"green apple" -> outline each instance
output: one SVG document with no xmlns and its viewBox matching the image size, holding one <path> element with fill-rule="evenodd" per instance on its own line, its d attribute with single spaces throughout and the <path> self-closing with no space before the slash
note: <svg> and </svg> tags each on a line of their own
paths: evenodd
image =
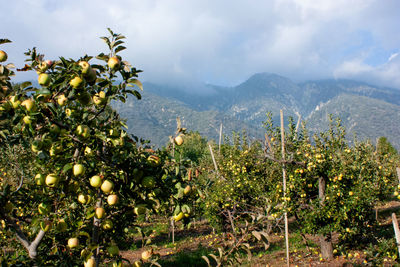
<svg viewBox="0 0 400 267">
<path fill-rule="evenodd" d="M 84 125 L 78 125 L 76 129 L 76 134 L 84 138 L 88 138 L 90 135 L 90 128 L 88 126 Z"/>
<path fill-rule="evenodd" d="M 141 184 L 142 184 L 143 187 L 148 188 L 154 188 L 156 183 L 155 184 L 155 180 L 154 177 L 150 176 L 146 176 L 148 177 L 144 177 Z"/>
<path fill-rule="evenodd" d="M 107 198 L 107 203 L 110 205 L 115 205 L 119 202 L 117 201 L 119 200 L 118 195 L 114 194 L 110 195 Z"/>
<path fill-rule="evenodd" d="M 91 69 L 91 65 L 86 61 L 81 61 L 78 63 L 79 65 L 82 69 L 81 72 L 82 70 L 82 74 L 87 74 Z"/>
<path fill-rule="evenodd" d="M 104 218 L 105 214 L 106 214 L 105 209 L 101 207 L 97 207 L 95 210 L 95 216 L 97 219 L 101 219 Z"/>
<path fill-rule="evenodd" d="M 93 175 L 90 179 L 90 185 L 93 187 L 97 188 L 101 186 L 102 182 L 102 180 L 100 176 L 96 175 L 94 177 Z"/>
<path fill-rule="evenodd" d="M 56 174 L 52 173 L 52 174 L 47 175 L 45 181 L 46 185 L 50 186 L 48 187 L 53 187 L 57 186 L 58 182 L 59 182 L 59 178 Z"/>
<path fill-rule="evenodd" d="M 85 204 L 89 202 L 89 197 L 88 195 L 80 194 L 78 196 L 78 202 L 82 203 L 80 204 Z"/>
<path fill-rule="evenodd" d="M 57 135 L 60 133 L 60 129 L 58 125 L 54 124 L 53 123 L 50 127 L 50 133 Z"/>
<path fill-rule="evenodd" d="M 78 100 L 81 105 L 85 106 L 90 104 L 92 100 L 91 95 L 87 92 L 86 91 L 79 93 L 77 96 Z"/>
<path fill-rule="evenodd" d="M 142 204 L 139 205 L 138 205 L 134 208 L 134 212 L 137 216 L 142 215 L 146 213 L 147 209 L 146 205 Z"/>
<path fill-rule="evenodd" d="M 113 227 L 113 223 L 110 219 L 106 219 L 106 221 L 105 219 L 101 225 L 104 230 L 111 230 Z"/>
<path fill-rule="evenodd" d="M 49 204 L 45 203 L 40 203 L 38 206 L 38 210 L 39 214 L 43 215 L 47 215 L 51 210 L 51 206 Z"/>
<path fill-rule="evenodd" d="M 36 106 L 34 101 L 31 99 L 28 99 L 24 100 L 21 104 L 21 106 L 25 107 L 25 108 L 28 112 L 33 111 L 37 110 L 36 109 Z"/>
<path fill-rule="evenodd" d="M 72 79 L 71 79 L 69 83 L 72 88 L 76 89 L 80 88 L 83 84 L 83 80 L 78 76 L 76 76 Z"/>
<path fill-rule="evenodd" d="M 114 56 L 115 57 L 110 57 L 108 61 L 108 66 L 109 66 L 111 70 L 115 70 L 119 68 L 120 66 L 120 61 L 118 57 Z"/>
<path fill-rule="evenodd" d="M 107 102 L 107 98 L 105 93 L 104 91 L 100 91 L 100 92 L 94 95 L 93 98 L 93 102 L 97 105 L 102 105 L 106 103 Z"/>
<path fill-rule="evenodd" d="M 67 230 L 68 226 L 64 219 L 60 219 L 57 223 L 56 230 L 60 232 L 63 232 Z"/>
<path fill-rule="evenodd" d="M 85 172 L 85 166 L 82 164 L 75 164 L 73 167 L 73 175 L 76 176 L 80 176 L 84 174 Z"/>
<path fill-rule="evenodd" d="M 0 50 L 0 62 L 5 62 L 7 60 L 8 56 L 6 52 L 2 50 Z"/>
<path fill-rule="evenodd" d="M 42 174 L 36 174 L 35 179 L 34 177 L 35 181 L 36 185 L 37 185 L 41 186 L 45 184 L 45 181 L 46 177 Z"/>
<path fill-rule="evenodd" d="M 41 73 L 38 77 L 38 81 L 39 85 L 44 86 L 48 86 L 50 84 L 51 78 L 50 80 L 50 75 L 46 73 Z"/>
<path fill-rule="evenodd" d="M 118 246 L 114 245 L 112 245 L 107 248 L 108 253 L 112 256 L 117 256 L 119 254 L 119 250 Z"/>
<path fill-rule="evenodd" d="M 84 75 L 84 77 L 89 84 L 92 85 L 95 83 L 97 78 L 97 74 L 95 69 L 91 68 L 89 72 L 88 73 Z"/>
<path fill-rule="evenodd" d="M 73 248 L 75 248 L 79 246 L 79 242 L 78 238 L 74 237 L 76 238 L 72 238 L 68 239 L 68 247 L 72 249 Z"/>
<path fill-rule="evenodd" d="M 179 136 L 175 137 L 174 142 L 175 140 L 175 144 L 179 146 L 183 144 L 184 140 L 182 136 L 183 135 L 177 135 Z"/>
<path fill-rule="evenodd" d="M 7 202 L 4 207 L 4 211 L 7 213 L 11 213 L 14 207 L 12 203 L 11 202 Z"/>
<path fill-rule="evenodd" d="M 10 99 L 10 101 L 14 109 L 16 109 L 21 103 L 20 99 L 19 101 L 18 98 L 18 97 L 14 95 L 15 96 L 11 96 Z"/>
<path fill-rule="evenodd" d="M 101 186 L 101 189 L 104 193 L 108 194 L 109 193 L 113 190 L 114 185 L 112 181 L 108 180 L 107 180 L 103 181 L 103 182 Z"/>
<path fill-rule="evenodd" d="M 57 103 L 61 106 L 67 105 L 66 104 L 67 100 L 68 100 L 66 96 L 64 94 L 60 94 L 57 98 Z"/>
</svg>

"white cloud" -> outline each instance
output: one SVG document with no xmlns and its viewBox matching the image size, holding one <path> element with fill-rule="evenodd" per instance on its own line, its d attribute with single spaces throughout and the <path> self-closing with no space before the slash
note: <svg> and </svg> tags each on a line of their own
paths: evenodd
<svg viewBox="0 0 400 267">
<path fill-rule="evenodd" d="M 137 0 L 117 0 L 112 2 L 103 0 L 69 1 L 35 0 L 7 1 L 1 15 L 4 27 L 1 38 L 11 38 L 15 43 L 6 47 L 18 65 L 22 64 L 23 52 L 34 46 L 50 57 L 62 56 L 77 58 L 85 54 L 96 54 L 104 50 L 105 46 L 97 37 L 107 34 L 106 30 L 107 26 L 126 36 L 128 49 L 121 54 L 136 66 L 144 70 L 144 78 L 148 80 L 165 81 L 171 80 L 175 81 L 182 77 L 188 80 L 196 80 L 233 85 L 242 81 L 255 72 L 269 71 L 299 79 L 327 78 L 335 75 L 350 76 L 375 70 L 380 73 L 378 82 L 383 82 L 384 77 L 389 77 L 396 68 L 369 62 L 367 58 L 388 57 L 400 48 L 400 42 L 398 13 L 400 2 L 395 0 L 330 0 L 324 1 L 302 0 L 247 1 L 243 0 L 234 1 L 222 0 L 218 1 L 154 0 L 141 1 Z M 395 83 L 391 80 L 393 85 L 400 87 L 400 83 Z"/>
</svg>

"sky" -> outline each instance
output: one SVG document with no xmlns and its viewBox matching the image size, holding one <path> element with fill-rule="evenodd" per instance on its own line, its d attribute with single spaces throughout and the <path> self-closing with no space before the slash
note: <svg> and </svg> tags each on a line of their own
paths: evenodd
<svg viewBox="0 0 400 267">
<path fill-rule="evenodd" d="M 107 28 L 126 36 L 127 50 L 120 53 L 122 57 L 136 67 L 144 71 L 140 78 L 144 81 L 171 84 L 182 84 L 194 82 L 230 86 L 236 85 L 246 80 L 254 73 L 269 72 L 285 76 L 297 82 L 308 80 L 335 78 L 353 79 L 400 89 L 400 1 L 396 0 L 231 0 L 116 0 L 112 1 L 98 0 L 13 0 L 1 0 L 2 6 L 0 13 L 1 23 L 0 38 L 10 39 L 14 43 L 1 45 L 0 49 L 7 51 L 10 60 L 19 67 L 23 66 L 25 57 L 23 53 L 34 46 L 49 59 L 56 59 L 61 56 L 78 60 L 82 56 L 107 52 L 106 45 L 98 37 L 108 35 Z M 16 81 L 34 77 L 35 73 L 31 74 L 17 73 Z"/>
</svg>

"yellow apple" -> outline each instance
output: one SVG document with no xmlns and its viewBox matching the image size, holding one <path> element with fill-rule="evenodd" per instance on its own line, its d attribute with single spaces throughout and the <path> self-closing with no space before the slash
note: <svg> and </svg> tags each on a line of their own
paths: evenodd
<svg viewBox="0 0 400 267">
<path fill-rule="evenodd" d="M 40 62 L 38 66 L 37 72 L 39 73 L 37 74 L 44 73 L 49 67 L 49 66 L 46 61 L 42 61 L 44 62 Z"/>
<path fill-rule="evenodd" d="M 104 218 L 105 214 L 106 214 L 105 209 L 101 207 L 97 207 L 95 210 L 95 216 L 97 219 L 101 219 Z"/>
<path fill-rule="evenodd" d="M 86 61 L 81 61 L 78 63 L 79 65 L 82 69 L 81 72 L 82 70 L 82 74 L 87 74 L 91 69 L 91 65 Z"/>
<path fill-rule="evenodd" d="M 18 97 L 14 95 L 15 96 L 11 96 L 10 99 L 10 101 L 14 109 L 18 107 L 21 103 L 20 99 L 19 101 L 18 98 Z"/>
<path fill-rule="evenodd" d="M 39 140 L 34 140 L 31 145 L 31 150 L 35 153 L 37 153 L 41 151 L 42 149 L 43 143 Z"/>
<path fill-rule="evenodd" d="M 145 261 L 146 261 L 151 258 L 153 253 L 152 252 L 151 250 L 145 250 L 147 251 L 143 251 L 141 255 L 141 258 Z"/>
<path fill-rule="evenodd" d="M 38 81 L 39 85 L 44 86 L 48 86 L 50 84 L 51 78 L 50 80 L 50 75 L 46 73 L 41 73 L 38 77 Z"/>
<path fill-rule="evenodd" d="M 77 89 L 83 85 L 83 80 L 78 76 L 76 76 L 72 79 L 71 79 L 69 83 L 72 88 Z"/>
<path fill-rule="evenodd" d="M 184 188 L 184 195 L 188 195 L 191 191 L 191 187 L 192 186 L 188 185 Z"/>
<path fill-rule="evenodd" d="M 101 224 L 103 229 L 106 230 L 111 230 L 113 228 L 113 224 L 111 220 L 109 219 L 105 219 L 107 220 L 104 220 L 102 224 Z"/>
<path fill-rule="evenodd" d="M 68 239 L 68 247 L 72 249 L 73 248 L 75 248 L 79 246 L 79 242 L 78 238 L 74 237 L 76 238 L 72 238 Z"/>
<path fill-rule="evenodd" d="M 76 129 L 76 134 L 84 138 L 88 138 L 90 135 L 90 128 L 88 126 L 84 125 L 78 125 Z"/>
<path fill-rule="evenodd" d="M 79 194 L 78 197 L 78 202 L 82 203 L 80 204 L 85 204 L 89 202 L 89 198 L 88 196 L 83 194 Z"/>
<path fill-rule="evenodd" d="M 28 115 L 23 117 L 23 122 L 28 125 L 30 125 L 31 124 L 33 120 L 31 116 Z"/>
<path fill-rule="evenodd" d="M 24 100 L 21 104 L 21 106 L 25 107 L 25 108 L 28 112 L 33 111 L 37 110 L 36 109 L 36 106 L 34 101 L 31 99 L 28 99 Z"/>
<path fill-rule="evenodd" d="M 40 203 L 38 206 L 38 210 L 39 214 L 45 215 L 49 213 L 51 210 L 51 206 L 45 203 Z"/>
<path fill-rule="evenodd" d="M 93 102 L 97 105 L 102 105 L 106 103 L 107 102 L 107 98 L 105 93 L 106 92 L 102 91 L 98 93 L 93 96 Z"/>
<path fill-rule="evenodd" d="M 83 164 L 75 164 L 73 167 L 73 175 L 76 176 L 80 176 L 84 174 L 85 170 L 85 168 Z"/>
<path fill-rule="evenodd" d="M 175 144 L 179 146 L 183 144 L 184 140 L 182 136 L 183 135 L 177 135 L 179 136 L 175 137 L 174 142 L 175 140 Z"/>
<path fill-rule="evenodd" d="M 103 181 L 103 182 L 101 186 L 101 189 L 103 192 L 108 194 L 109 193 L 113 190 L 114 185 L 112 181 L 108 180 L 107 180 Z"/>
<path fill-rule="evenodd" d="M 147 209 L 146 205 L 140 204 L 142 205 L 138 205 L 134 208 L 134 212 L 137 216 L 142 215 L 146 213 Z"/>
<path fill-rule="evenodd" d="M 53 187 L 57 186 L 57 185 L 59 181 L 59 177 L 55 174 L 53 173 L 48 175 L 47 174 L 45 182 L 49 187 Z"/>
<path fill-rule="evenodd" d="M 96 175 L 94 177 L 93 175 L 90 179 L 90 185 L 93 187 L 97 188 L 101 186 L 102 182 L 102 180 L 100 176 Z"/>
<path fill-rule="evenodd" d="M 173 217 L 176 222 L 177 222 L 183 219 L 184 215 L 183 211 L 182 213 L 181 211 L 180 213 L 176 215 Z"/>
<path fill-rule="evenodd" d="M 5 62 L 7 60 L 8 56 L 6 52 L 2 50 L 0 50 L 0 62 Z"/>
<path fill-rule="evenodd" d="M 160 165 L 161 163 L 161 161 L 159 157 L 154 155 L 150 155 L 147 160 L 148 164 L 151 166 L 155 167 Z"/>
<path fill-rule="evenodd" d="M 109 205 L 113 205 L 117 204 L 119 199 L 118 196 L 119 195 L 111 194 L 113 195 L 109 195 L 107 198 L 107 202 Z"/>
<path fill-rule="evenodd" d="M 45 181 L 46 177 L 42 174 L 37 174 L 34 179 L 35 179 L 36 186 L 37 185 L 39 185 L 40 186 L 45 184 Z"/>
<path fill-rule="evenodd" d="M 84 263 L 84 267 L 94 267 L 96 266 L 96 262 L 94 258 L 90 258 Z"/>
<path fill-rule="evenodd" d="M 62 94 L 57 97 L 57 102 L 60 106 L 64 106 L 66 103 L 68 99 L 67 98 L 64 94 Z"/>
<path fill-rule="evenodd" d="M 110 69 L 115 70 L 119 68 L 120 66 L 120 60 L 116 57 L 115 56 L 110 58 L 109 57 L 108 63 L 108 67 L 109 65 Z"/>
</svg>

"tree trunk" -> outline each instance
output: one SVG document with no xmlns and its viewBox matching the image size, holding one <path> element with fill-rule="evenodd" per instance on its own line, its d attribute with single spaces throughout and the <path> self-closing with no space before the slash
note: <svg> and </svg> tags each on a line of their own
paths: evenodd
<svg viewBox="0 0 400 267">
<path fill-rule="evenodd" d="M 322 257 L 325 259 L 332 259 L 333 257 L 333 247 L 332 242 L 331 233 L 329 233 L 324 235 L 320 235 L 320 244 Z M 326 181 L 324 177 L 320 177 L 319 180 L 319 198 L 321 206 L 323 205 L 325 199 Z"/>
<path fill-rule="evenodd" d="M 325 235 L 321 235 L 320 238 L 320 243 L 322 258 L 327 259 L 332 259 L 333 257 L 333 247 L 331 238 L 331 234 L 327 234 Z"/>
</svg>

